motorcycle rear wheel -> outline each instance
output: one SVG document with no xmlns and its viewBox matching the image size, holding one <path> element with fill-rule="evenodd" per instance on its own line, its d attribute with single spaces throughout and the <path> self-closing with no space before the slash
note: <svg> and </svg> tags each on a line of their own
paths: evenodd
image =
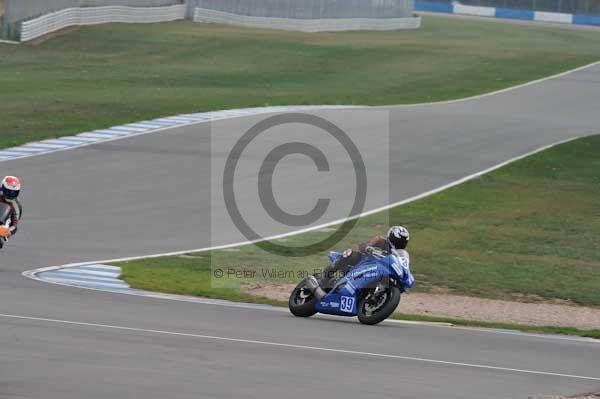
<svg viewBox="0 0 600 399">
<path fill-rule="evenodd" d="M 367 325 L 374 325 L 379 323 L 388 318 L 392 314 L 399 304 L 401 296 L 400 288 L 392 286 L 385 289 L 385 292 L 380 295 L 385 295 L 385 297 L 379 301 L 373 301 L 373 290 L 370 291 L 359 300 L 357 310 L 357 315 L 360 322 Z"/>
<path fill-rule="evenodd" d="M 290 312 L 294 315 L 298 317 L 309 317 L 317 313 L 315 307 L 317 299 L 306 287 L 305 279 L 298 284 L 292 292 L 289 298 L 288 305 Z"/>
</svg>

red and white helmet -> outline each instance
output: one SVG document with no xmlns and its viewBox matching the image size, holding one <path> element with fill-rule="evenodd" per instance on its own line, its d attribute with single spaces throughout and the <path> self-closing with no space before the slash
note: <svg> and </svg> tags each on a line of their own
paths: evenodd
<svg viewBox="0 0 600 399">
<path fill-rule="evenodd" d="M 0 190 L 4 199 L 10 201 L 16 199 L 19 195 L 21 188 L 21 182 L 17 177 L 13 176 L 6 176 L 2 181 L 0 186 Z"/>
</svg>

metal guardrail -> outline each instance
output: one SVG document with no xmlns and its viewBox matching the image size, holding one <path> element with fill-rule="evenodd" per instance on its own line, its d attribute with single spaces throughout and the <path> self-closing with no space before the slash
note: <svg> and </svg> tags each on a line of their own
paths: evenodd
<svg viewBox="0 0 600 399">
<path fill-rule="evenodd" d="M 460 2 L 449 0 L 428 0 L 429 2 L 449 5 L 456 3 L 467 6 L 487 7 L 494 8 L 524 10 L 581 15 L 596 15 L 600 16 L 600 0 L 460 0 Z"/>
<path fill-rule="evenodd" d="M 414 0 L 187 0 L 191 7 L 205 9 L 246 16 L 294 19 L 322 19 L 345 18 L 399 18 L 412 16 L 414 4 Z"/>
<path fill-rule="evenodd" d="M 536 11 L 554 12 L 559 13 L 575 14 L 600 15 L 600 0 L 462 0 L 461 3 L 468 5 L 482 6 L 499 8 L 522 9 L 526 9 Z"/>
<path fill-rule="evenodd" d="M 117 6 L 142 7 L 160 7 L 178 4 L 183 4 L 185 0 L 3 0 L 5 7 L 5 14 L 7 23 L 12 24 L 41 16 L 53 12 L 69 8 L 92 7 Z"/>
<path fill-rule="evenodd" d="M 21 24 L 21 41 L 28 41 L 44 35 L 70 26 L 99 24 L 112 22 L 145 23 L 163 22 L 177 20 L 185 18 L 186 8 L 185 4 L 163 7 L 136 7 L 118 6 L 75 8 L 70 8 L 55 12 L 30 20 L 26 21 Z"/>
<path fill-rule="evenodd" d="M 382 30 L 415 29 L 420 27 L 421 23 L 421 18 L 417 16 L 394 18 L 334 18 L 312 19 L 288 18 L 262 17 L 242 15 L 200 8 L 195 8 L 194 21 L 199 22 L 220 23 L 253 27 L 311 32 L 330 31 L 365 30 Z"/>
<path fill-rule="evenodd" d="M 442 1 L 430 0 L 417 0 L 415 3 L 415 10 L 432 12 L 491 17 L 507 19 L 513 19 L 531 21 L 535 21 L 582 25 L 591 25 L 600 26 L 600 16 L 588 14 L 575 14 L 552 12 L 510 8 L 494 7 L 467 5 L 458 2 L 448 3 Z"/>
</svg>

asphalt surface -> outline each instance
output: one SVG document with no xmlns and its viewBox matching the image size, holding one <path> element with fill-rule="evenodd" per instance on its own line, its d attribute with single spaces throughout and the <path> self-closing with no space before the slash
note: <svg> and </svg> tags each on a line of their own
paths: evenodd
<svg viewBox="0 0 600 399">
<path fill-rule="evenodd" d="M 23 195 L 25 218 L 20 234 L 2 251 L 0 263 L 0 398 L 270 398 L 281 397 L 524 398 L 532 394 L 573 394 L 600 390 L 600 344 L 589 342 L 430 326 L 390 323 L 375 327 L 362 326 L 353 320 L 295 319 L 286 312 L 232 308 L 167 301 L 60 287 L 29 280 L 19 275 L 22 271 L 40 267 L 190 249 L 245 240 L 231 223 L 219 196 L 220 168 L 227 154 L 221 151 L 261 116 L 181 128 L 37 157 L 0 163 L 3 174 L 18 173 L 27 185 Z M 358 146 L 371 177 L 366 210 L 414 196 L 557 141 L 600 131 L 600 64 L 572 74 L 492 96 L 445 104 L 388 107 L 371 119 L 358 111 L 325 111 L 318 113 L 341 123 Z M 332 173 L 315 173 L 315 165 L 307 159 L 289 157 L 274 176 L 276 198 L 283 208 L 297 213 L 311 209 L 317 198 L 327 194 L 340 202 L 326 214 L 326 221 L 345 216 L 354 196 L 353 175 L 346 154 L 336 152 L 328 138 L 301 126 L 287 125 L 279 134 L 306 134 L 315 146 L 327 150 Z M 246 216 L 263 235 L 285 233 L 295 228 L 273 224 L 261 213 L 256 193 L 256 172 L 269 142 L 279 145 L 285 138 L 275 135 L 247 150 L 236 186 L 241 210 L 256 211 Z M 366 135 L 385 127 L 385 110 L 389 111 L 391 164 L 387 168 L 385 139 L 361 140 Z"/>
</svg>

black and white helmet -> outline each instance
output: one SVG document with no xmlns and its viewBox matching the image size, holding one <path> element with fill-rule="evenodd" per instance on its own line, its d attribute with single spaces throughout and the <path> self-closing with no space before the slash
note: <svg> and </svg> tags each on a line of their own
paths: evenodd
<svg viewBox="0 0 600 399">
<path fill-rule="evenodd" d="M 388 231 L 387 238 L 391 246 L 397 250 L 401 249 L 405 249 L 410 239 L 410 235 L 408 231 L 405 227 L 401 226 L 392 226 Z"/>
</svg>

